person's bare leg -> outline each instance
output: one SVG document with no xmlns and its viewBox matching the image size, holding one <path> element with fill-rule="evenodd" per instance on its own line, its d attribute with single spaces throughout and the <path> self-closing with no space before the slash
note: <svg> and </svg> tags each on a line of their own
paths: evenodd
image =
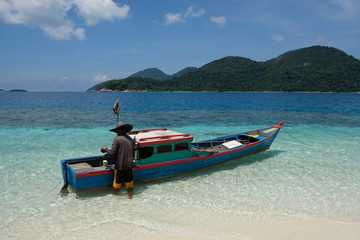
<svg viewBox="0 0 360 240">
<path fill-rule="evenodd" d="M 128 188 L 127 190 L 129 200 L 130 199 L 134 198 L 133 197 L 133 188 Z"/>
<path fill-rule="evenodd" d="M 133 181 L 129 182 L 125 182 L 125 187 L 126 187 L 129 199 L 132 199 L 133 195 L 133 185 L 134 185 Z"/>
</svg>

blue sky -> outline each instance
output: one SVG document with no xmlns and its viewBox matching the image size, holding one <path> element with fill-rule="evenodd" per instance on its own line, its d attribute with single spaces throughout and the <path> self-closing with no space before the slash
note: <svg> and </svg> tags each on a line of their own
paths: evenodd
<svg viewBox="0 0 360 240">
<path fill-rule="evenodd" d="M 209 62 L 227 56 L 239 56 L 258 61 L 267 61 L 287 51 L 315 45 L 321 45 L 335 47 L 360 60 L 360 0 L 225 0 L 221 1 L 207 0 L 57 0 L 0 0 L 0 89 L 8 90 L 21 87 L 30 91 L 85 91 L 93 85 L 105 80 L 123 78 L 146 68 L 156 67 L 168 74 L 176 73 L 186 67 L 200 67 Z"/>
</svg>

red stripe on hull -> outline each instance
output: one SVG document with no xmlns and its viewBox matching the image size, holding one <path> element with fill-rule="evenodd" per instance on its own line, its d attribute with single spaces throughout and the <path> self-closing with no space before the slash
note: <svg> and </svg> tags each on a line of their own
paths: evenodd
<svg viewBox="0 0 360 240">
<path fill-rule="evenodd" d="M 76 178 L 88 177 L 93 176 L 98 176 L 102 175 L 113 174 L 113 170 L 105 170 L 101 171 L 89 172 L 81 173 L 77 173 L 75 174 Z"/>
<path fill-rule="evenodd" d="M 176 139 L 162 140 L 161 140 L 149 142 L 139 142 L 138 146 L 145 146 L 152 145 L 163 144 L 176 142 L 183 141 L 192 141 L 193 139 L 193 137 L 186 137 L 179 139 L 180 138 Z"/>
<path fill-rule="evenodd" d="M 82 190 L 76 190 L 70 185 L 69 185 L 72 191 L 77 193 L 82 192 L 92 191 L 105 189 L 110 188 L 113 186 L 107 186 L 95 188 L 86 189 Z"/>
</svg>

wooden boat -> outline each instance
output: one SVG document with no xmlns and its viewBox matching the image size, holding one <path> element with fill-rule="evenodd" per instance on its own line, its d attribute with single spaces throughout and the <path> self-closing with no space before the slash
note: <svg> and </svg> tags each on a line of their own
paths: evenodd
<svg viewBox="0 0 360 240">
<path fill-rule="evenodd" d="M 128 134 L 135 140 L 136 146 L 134 164 L 134 182 L 144 182 L 172 176 L 183 173 L 211 166 L 266 150 L 269 148 L 283 125 L 283 121 L 275 125 L 266 128 L 224 136 L 197 142 L 193 142 L 193 137 L 189 134 L 180 133 L 163 128 L 159 129 L 149 129 L 133 131 Z M 69 185 L 74 192 L 87 191 L 111 187 L 113 180 L 114 159 L 104 154 L 104 156 L 99 156 L 61 160 L 61 166 L 65 190 Z"/>
</svg>

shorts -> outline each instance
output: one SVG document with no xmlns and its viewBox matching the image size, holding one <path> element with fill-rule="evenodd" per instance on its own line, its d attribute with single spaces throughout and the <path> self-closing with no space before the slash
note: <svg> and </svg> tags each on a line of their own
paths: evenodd
<svg viewBox="0 0 360 240">
<path fill-rule="evenodd" d="M 116 183 L 119 184 L 121 184 L 123 182 L 127 183 L 128 182 L 132 182 L 133 180 L 133 169 L 125 169 L 123 170 L 114 170 L 116 171 L 115 174 Z"/>
</svg>

